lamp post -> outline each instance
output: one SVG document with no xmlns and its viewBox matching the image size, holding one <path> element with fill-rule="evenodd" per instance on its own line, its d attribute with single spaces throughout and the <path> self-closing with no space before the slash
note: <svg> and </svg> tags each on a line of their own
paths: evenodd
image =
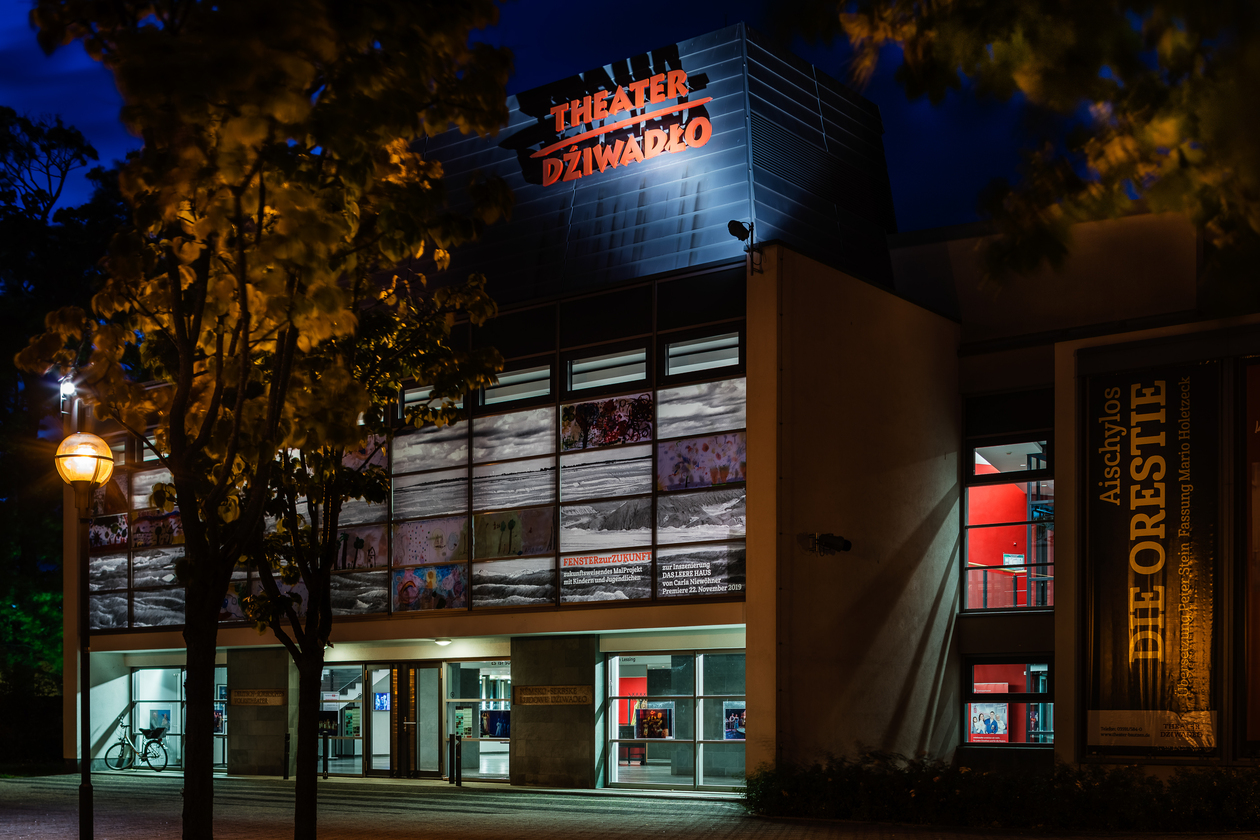
<svg viewBox="0 0 1260 840">
<path fill-rule="evenodd" d="M 93 836 L 93 794 L 90 771 L 90 651 L 88 585 L 89 528 L 92 497 L 95 489 L 111 477 L 114 465 L 113 453 L 106 442 L 94 434 L 80 432 L 67 436 L 58 448 L 55 457 L 56 468 L 63 480 L 73 488 L 78 516 L 79 598 L 79 616 L 78 625 L 80 668 L 79 687 L 81 711 L 80 736 L 80 759 L 81 781 L 79 792 L 79 818 L 80 840 L 90 840 Z"/>
</svg>

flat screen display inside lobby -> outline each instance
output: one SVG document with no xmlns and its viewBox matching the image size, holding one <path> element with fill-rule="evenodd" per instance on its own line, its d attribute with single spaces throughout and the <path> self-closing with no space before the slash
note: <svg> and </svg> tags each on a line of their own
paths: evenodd
<svg viewBox="0 0 1260 840">
<path fill-rule="evenodd" d="M 1214 696 L 1215 568 L 1219 445 L 1220 370 L 1218 364 L 1206 363 L 1090 377 L 1086 403 L 1087 515 L 1086 565 L 1092 605 L 1087 732 L 1088 751 L 1095 754 L 1140 755 L 1215 751 L 1217 700 Z"/>
</svg>

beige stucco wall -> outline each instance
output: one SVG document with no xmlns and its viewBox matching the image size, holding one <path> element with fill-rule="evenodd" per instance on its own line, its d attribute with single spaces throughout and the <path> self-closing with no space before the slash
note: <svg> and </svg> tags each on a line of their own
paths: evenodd
<svg viewBox="0 0 1260 840">
<path fill-rule="evenodd" d="M 796 762 L 852 753 L 865 747 L 915 754 L 948 755 L 959 738 L 959 670 L 951 639 L 959 598 L 959 416 L 957 363 L 958 325 L 885 292 L 774 244 L 765 249 L 762 272 L 749 278 L 749 590 L 748 595 L 749 763 L 767 755 L 756 724 L 772 705 L 776 709 L 778 758 Z M 799 536 L 816 532 L 836 533 L 853 541 L 853 551 L 824 557 L 805 551 Z M 777 486 L 774 500 L 768 497 L 765 476 L 773 468 Z M 766 551 L 775 542 L 774 579 Z M 769 440 L 776 440 L 773 460 L 764 449 Z M 768 416 L 777 396 L 777 417 Z"/>
</svg>

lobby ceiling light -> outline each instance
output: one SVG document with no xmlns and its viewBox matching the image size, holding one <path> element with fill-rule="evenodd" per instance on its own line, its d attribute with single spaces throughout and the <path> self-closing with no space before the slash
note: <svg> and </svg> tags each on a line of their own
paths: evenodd
<svg viewBox="0 0 1260 840">
<path fill-rule="evenodd" d="M 437 638 L 433 640 L 437 645 L 442 646 L 446 646 L 451 644 L 452 640 L 448 638 Z"/>
</svg>

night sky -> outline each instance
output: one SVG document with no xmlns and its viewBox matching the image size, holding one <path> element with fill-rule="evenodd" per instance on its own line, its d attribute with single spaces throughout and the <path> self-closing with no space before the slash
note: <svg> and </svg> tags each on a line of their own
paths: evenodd
<svg viewBox="0 0 1260 840">
<path fill-rule="evenodd" d="M 897 56 L 891 53 L 864 94 L 879 106 L 885 127 L 884 140 L 899 227 L 901 232 L 976 221 L 976 195 L 993 176 L 1014 177 L 1019 158 L 1021 107 L 977 98 L 966 91 L 951 95 L 940 108 L 923 100 L 909 102 L 892 78 Z M 528 89 L 743 20 L 756 29 L 768 30 L 765 0 L 698 0 L 670 5 L 668 14 L 615 13 L 610 16 L 594 15 L 590 4 L 561 0 L 542 3 L 523 0 L 504 4 L 499 27 L 485 33 L 482 39 L 513 49 L 517 72 L 509 84 L 509 93 Z M 120 102 L 109 73 L 88 58 L 77 44 L 44 57 L 27 22 L 28 0 L 0 0 L 0 103 L 31 116 L 56 114 L 81 130 L 107 163 L 138 144 L 116 120 Z M 792 47 L 796 53 L 838 79 L 844 80 L 848 47 L 811 46 L 800 40 Z M 87 198 L 87 183 L 77 178 L 62 203 L 77 204 Z"/>
</svg>

